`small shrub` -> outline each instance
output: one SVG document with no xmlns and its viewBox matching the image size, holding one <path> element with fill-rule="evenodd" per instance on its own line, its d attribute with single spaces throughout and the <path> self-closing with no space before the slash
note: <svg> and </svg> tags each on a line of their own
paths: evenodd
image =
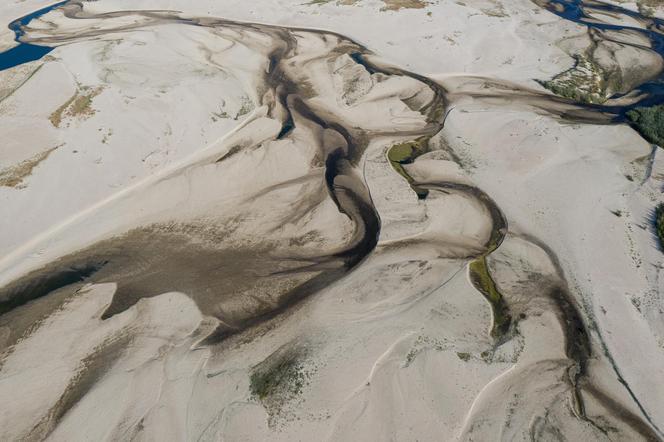
<svg viewBox="0 0 664 442">
<path fill-rule="evenodd" d="M 471 357 L 470 353 L 464 352 L 457 352 L 457 354 L 458 358 L 465 362 L 469 361 Z"/>
</svg>

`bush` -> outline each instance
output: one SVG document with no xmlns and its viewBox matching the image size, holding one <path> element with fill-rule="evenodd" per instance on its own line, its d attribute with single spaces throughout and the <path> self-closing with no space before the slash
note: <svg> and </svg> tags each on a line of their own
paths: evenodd
<svg viewBox="0 0 664 442">
<path fill-rule="evenodd" d="M 661 249 L 664 250 L 664 203 L 660 203 L 656 208 L 655 213 L 655 224 L 657 236 L 658 236 Z"/>
<path fill-rule="evenodd" d="M 664 146 L 664 105 L 658 105 L 650 107 L 641 107 L 631 110 L 626 114 L 635 129 L 640 132 L 645 139 L 660 146 Z"/>
</svg>

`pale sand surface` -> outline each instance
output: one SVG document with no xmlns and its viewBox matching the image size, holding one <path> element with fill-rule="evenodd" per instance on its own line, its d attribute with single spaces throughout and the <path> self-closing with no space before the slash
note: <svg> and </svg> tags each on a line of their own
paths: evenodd
<svg viewBox="0 0 664 442">
<path fill-rule="evenodd" d="M 421 9 L 382 11 L 383 1 L 333 2 L 317 6 L 282 0 L 247 1 L 101 0 L 54 11 L 32 24 L 24 40 L 57 47 L 45 59 L 0 72 L 0 169 L 21 177 L 17 185 L 0 186 L 0 398 L 0 440 L 544 440 L 659 440 L 664 426 L 664 327 L 661 271 L 664 261 L 651 225 L 651 211 L 662 198 L 664 171 L 661 154 L 627 125 L 599 125 L 607 118 L 549 97 L 534 79 L 547 79 L 571 67 L 570 48 L 588 44 L 585 28 L 562 20 L 529 1 L 436 1 Z M 513 319 L 505 333 L 496 335 L 491 306 L 476 287 L 468 264 L 482 258 Z M 424 137 L 430 150 L 403 167 L 414 187 L 390 165 L 388 150 L 396 144 Z M 50 3 L 27 0 L 0 6 L 1 24 Z M 49 276 L 90 272 L 70 285 L 49 281 Z M 638 55 L 626 53 L 610 61 L 631 66 Z M 13 33 L 1 31 L 0 47 L 12 46 Z M 418 186 L 429 190 L 425 200 L 412 191 Z M 269 384 L 263 395 L 255 387 L 261 378 Z M 642 63 L 656 72 L 660 60 Z"/>
</svg>

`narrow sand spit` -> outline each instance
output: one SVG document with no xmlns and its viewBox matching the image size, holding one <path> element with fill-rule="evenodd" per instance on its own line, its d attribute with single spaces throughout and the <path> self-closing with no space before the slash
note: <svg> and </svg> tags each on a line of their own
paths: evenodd
<svg viewBox="0 0 664 442">
<path fill-rule="evenodd" d="M 662 166 L 658 153 L 623 122 L 625 103 L 641 103 L 646 89 L 639 89 L 663 69 L 656 55 L 641 78 L 623 69 L 630 81 L 600 91 L 611 96 L 603 105 L 548 93 L 533 78 L 569 81 L 569 46 L 554 46 L 570 32 L 591 35 L 546 11 L 549 4 L 484 2 L 449 5 L 425 2 L 331 2 L 295 5 L 278 0 L 229 4 L 102 0 L 95 2 L 71 1 L 22 27 L 20 42 L 55 48 L 48 57 L 0 72 L 7 85 L 0 95 L 1 171 L 31 170 L 11 175 L 19 185 L 0 187 L 5 214 L 0 239 L 0 391 L 0 440 L 663 440 L 664 361 L 660 270 L 664 263 L 648 226 L 648 211 L 661 197 Z M 511 58 L 505 47 L 492 54 L 491 31 L 495 40 L 527 46 L 526 35 L 535 35 L 540 59 L 535 63 L 530 49 Z M 470 48 L 451 64 L 416 54 L 439 39 L 449 45 L 431 52 L 452 55 L 456 44 Z M 604 60 L 603 69 L 628 65 L 638 32 L 616 43 L 626 50 Z M 463 34 L 437 35 L 436 15 L 451 11 L 445 22 L 452 30 L 473 19 Z M 1 11 L 8 21 L 47 5 L 35 1 Z M 593 18 L 620 24 L 620 16 L 594 13 Z M 367 31 L 361 23 L 369 18 L 378 24 Z"/>
</svg>

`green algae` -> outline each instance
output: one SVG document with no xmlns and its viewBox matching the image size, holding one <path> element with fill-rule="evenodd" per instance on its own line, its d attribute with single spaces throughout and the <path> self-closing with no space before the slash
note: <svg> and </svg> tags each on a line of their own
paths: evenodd
<svg viewBox="0 0 664 442">
<path fill-rule="evenodd" d="M 404 167 L 405 164 L 412 164 L 417 157 L 427 152 L 429 137 L 421 137 L 417 139 L 393 145 L 387 152 L 387 156 L 390 163 L 394 170 L 407 180 L 413 190 L 417 195 L 419 199 L 424 199 L 428 194 L 428 190 L 414 184 L 414 180 L 407 172 Z"/>
</svg>

